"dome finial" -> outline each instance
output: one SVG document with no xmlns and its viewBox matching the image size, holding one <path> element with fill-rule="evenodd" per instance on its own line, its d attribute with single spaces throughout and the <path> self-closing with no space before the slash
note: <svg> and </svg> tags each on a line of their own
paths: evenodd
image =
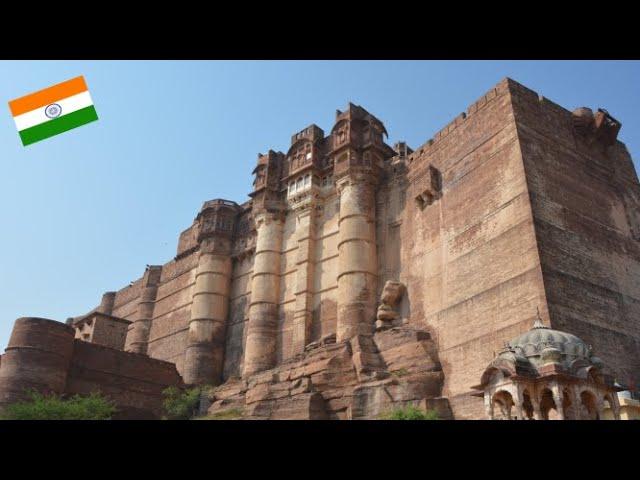
<svg viewBox="0 0 640 480">
<path fill-rule="evenodd" d="M 543 323 L 540 315 L 539 308 L 540 307 L 536 307 L 537 315 L 532 328 L 535 329 L 543 328 L 547 328 Z"/>
</svg>

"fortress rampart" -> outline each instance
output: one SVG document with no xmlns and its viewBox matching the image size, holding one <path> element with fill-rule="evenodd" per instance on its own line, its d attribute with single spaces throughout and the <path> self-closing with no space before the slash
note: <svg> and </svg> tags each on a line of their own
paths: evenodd
<svg viewBox="0 0 640 480">
<path fill-rule="evenodd" d="M 166 264 L 147 268 L 142 277 L 116 292 L 107 292 L 95 311 L 130 321 L 123 349 L 140 357 L 173 363 L 186 384 L 215 385 L 211 409 L 238 403 L 260 418 L 314 415 L 320 418 L 358 418 L 373 415 L 387 404 L 380 392 L 395 385 L 393 402 L 434 401 L 446 416 L 449 408 L 456 418 L 483 418 L 485 408 L 472 391 L 487 365 L 508 340 L 528 331 L 537 314 L 545 325 L 573 333 L 590 342 L 621 383 L 639 384 L 640 360 L 640 187 L 629 153 L 617 137 L 621 124 L 605 110 L 567 110 L 510 79 L 504 79 L 415 151 L 400 141 L 392 147 L 385 143 L 386 127 L 373 115 L 354 103 L 338 112 L 329 134 L 314 124 L 293 135 L 287 152 L 271 150 L 257 157 L 250 199 L 242 204 L 222 199 L 206 201 L 190 227 L 180 234 L 175 258 Z M 44 346 L 32 356 L 50 359 L 52 372 L 28 381 L 60 388 L 68 356 L 54 357 Z M 21 362 L 11 344 L 1 360 L 0 377 Z M 379 316 L 382 299 L 399 283 L 403 285 L 398 301 Z M 402 367 L 390 349 L 414 360 Z M 54 339 L 65 338 L 63 328 Z"/>
<path fill-rule="evenodd" d="M 138 354 L 134 354 L 73 338 L 76 330 L 67 324 L 41 318 L 26 317 L 16 320 L 9 344 L 0 364 L 0 406 L 24 399 L 28 391 L 33 389 L 41 392 L 60 394 L 89 394 L 98 390 L 114 401 L 118 407 L 120 416 L 127 418 L 158 418 L 161 414 L 162 390 L 170 386 L 182 386 L 182 381 L 173 364 Z"/>
</svg>

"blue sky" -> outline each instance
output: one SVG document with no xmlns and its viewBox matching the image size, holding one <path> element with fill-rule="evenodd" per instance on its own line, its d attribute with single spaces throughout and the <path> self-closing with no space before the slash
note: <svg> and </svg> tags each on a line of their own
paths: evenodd
<svg viewBox="0 0 640 480">
<path fill-rule="evenodd" d="M 14 319 L 23 316 L 41 316 L 62 321 L 97 306 L 104 291 L 119 289 L 142 275 L 146 264 L 162 264 L 174 257 L 179 233 L 189 226 L 205 200 L 220 197 L 242 202 L 247 199 L 257 154 L 271 149 L 287 151 L 291 135 L 314 122 L 327 132 L 331 129 L 336 111 L 351 101 L 364 107 L 386 123 L 390 144 L 402 139 L 415 149 L 507 75 L 568 109 L 584 106 L 605 108 L 623 124 L 619 137 L 626 144 L 639 169 L 640 150 L 640 61 L 543 62 L 535 61 L 251 61 L 38 61 L 0 61 L 0 93 L 5 102 L 79 75 L 85 75 L 100 121 L 23 148 L 7 106 L 0 118 L 0 347 L 6 346 Z"/>
</svg>

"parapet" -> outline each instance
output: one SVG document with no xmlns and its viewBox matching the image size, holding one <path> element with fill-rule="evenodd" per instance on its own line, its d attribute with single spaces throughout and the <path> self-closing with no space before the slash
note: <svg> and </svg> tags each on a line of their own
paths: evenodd
<svg viewBox="0 0 640 480">
<path fill-rule="evenodd" d="M 296 134 L 292 135 L 291 140 L 291 145 L 293 145 L 297 142 L 302 139 L 307 139 L 311 141 L 311 142 L 315 142 L 324 138 L 324 132 L 321 128 L 314 124 L 312 124 Z"/>
</svg>

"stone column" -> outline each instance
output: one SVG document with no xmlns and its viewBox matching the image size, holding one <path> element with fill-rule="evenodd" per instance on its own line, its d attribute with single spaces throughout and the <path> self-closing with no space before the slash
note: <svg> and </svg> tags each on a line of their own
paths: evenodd
<svg viewBox="0 0 640 480">
<path fill-rule="evenodd" d="M 153 313 L 158 286 L 162 270 L 162 266 L 148 266 L 143 277 L 143 287 L 138 307 L 137 319 L 133 323 L 131 330 L 128 334 L 131 338 L 127 351 L 135 353 L 147 354 L 147 350 L 149 338 L 149 334 L 153 317 Z"/>
<path fill-rule="evenodd" d="M 490 393 L 485 393 L 484 398 L 484 400 L 485 412 L 489 420 L 493 420 L 494 418 L 494 412 L 492 398 L 492 394 Z"/>
<path fill-rule="evenodd" d="M 531 403 L 532 401 L 534 419 L 537 420 L 543 420 L 543 418 L 540 406 L 540 402 L 537 396 L 538 391 L 531 395 Z"/>
<path fill-rule="evenodd" d="M 620 420 L 620 406 L 617 394 L 617 392 L 613 392 L 610 396 L 611 400 L 610 403 L 610 407 L 612 410 L 614 417 L 615 420 Z"/>
<path fill-rule="evenodd" d="M 316 226 L 315 218 L 315 205 L 311 203 L 298 211 L 296 233 L 298 245 L 296 260 L 296 280 L 294 293 L 296 297 L 295 307 L 293 319 L 292 350 L 293 355 L 304 352 L 304 347 L 310 342 L 312 319 L 314 262 Z"/>
<path fill-rule="evenodd" d="M 337 342 L 347 340 L 357 335 L 372 335 L 375 318 L 377 270 L 376 236 L 375 225 L 375 185 L 371 176 L 364 174 L 350 174 L 340 180 L 337 187 L 340 195 L 340 206 L 338 252 L 338 269 Z"/>
<path fill-rule="evenodd" d="M 225 333 L 232 265 L 230 254 L 230 243 L 228 239 L 211 236 L 201 240 L 199 257 L 197 266 L 189 327 L 187 348 L 185 353 L 184 372 L 184 380 L 187 385 L 202 384 L 218 384 L 221 380 L 224 357 Z"/>
<path fill-rule="evenodd" d="M 554 402 L 556 406 L 556 410 L 560 419 L 563 420 L 565 419 L 565 414 L 563 404 L 563 396 L 559 386 L 556 382 L 551 385 L 551 389 L 553 396 Z"/>
<path fill-rule="evenodd" d="M 595 418 L 599 420 L 603 419 L 604 405 L 604 400 L 602 396 L 599 395 L 595 398 L 597 398 L 596 403 L 596 411 L 597 417 Z"/>
<path fill-rule="evenodd" d="M 275 367 L 277 336 L 281 253 L 284 219 L 282 213 L 260 212 L 255 217 L 257 236 L 251 287 L 251 295 L 243 371 L 243 377 Z"/>
<path fill-rule="evenodd" d="M 524 420 L 525 418 L 523 406 L 523 387 L 520 385 L 516 385 L 513 391 L 514 404 L 516 411 L 516 415 L 518 420 Z"/>
<path fill-rule="evenodd" d="M 102 297 L 100 306 L 98 307 L 97 311 L 104 314 L 108 315 L 112 315 L 115 300 L 116 292 L 105 292 Z"/>
</svg>

